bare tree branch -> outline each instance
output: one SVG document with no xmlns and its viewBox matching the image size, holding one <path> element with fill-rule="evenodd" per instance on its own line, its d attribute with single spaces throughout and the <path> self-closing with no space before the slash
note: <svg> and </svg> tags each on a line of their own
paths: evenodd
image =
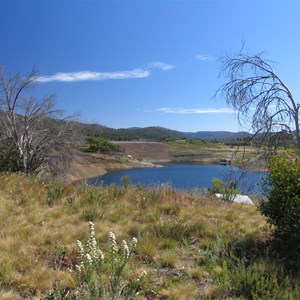
<svg viewBox="0 0 300 300">
<path fill-rule="evenodd" d="M 28 95 L 28 91 L 34 86 L 37 75 L 37 71 L 33 69 L 30 73 L 25 76 L 18 74 L 10 77 L 7 73 L 3 65 L 0 65 L 0 136 L 2 140 L 5 138 L 14 146 L 18 153 L 22 171 L 27 172 L 36 170 L 46 163 L 50 163 L 51 157 L 58 151 L 62 151 L 63 148 L 70 139 L 70 121 L 61 119 L 62 111 L 55 108 L 55 95 L 46 96 L 39 101 Z"/>
<path fill-rule="evenodd" d="M 300 148 L 299 115 L 299 109 L 300 105 L 295 100 L 291 92 L 286 85 L 275 72 L 269 61 L 263 59 L 262 54 L 250 55 L 240 52 L 237 56 L 227 55 L 223 56 L 220 60 L 221 64 L 221 75 L 225 77 L 226 81 L 218 90 L 216 95 L 220 95 L 225 98 L 227 104 L 231 106 L 236 110 L 239 123 L 245 126 L 253 133 L 255 138 L 265 143 L 269 148 L 280 145 L 280 137 L 287 139 L 288 135 L 290 141 L 295 143 L 296 147 Z"/>
</svg>

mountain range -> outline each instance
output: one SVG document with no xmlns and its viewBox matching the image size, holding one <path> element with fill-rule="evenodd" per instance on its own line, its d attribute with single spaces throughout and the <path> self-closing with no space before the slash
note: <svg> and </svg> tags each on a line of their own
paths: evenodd
<svg viewBox="0 0 300 300">
<path fill-rule="evenodd" d="M 251 134 L 246 132 L 211 131 L 185 132 L 169 129 L 157 126 L 152 126 L 143 128 L 137 127 L 126 128 L 116 129 L 97 124 L 87 124 L 79 123 L 85 128 L 82 128 L 83 132 L 87 135 L 98 137 L 102 137 L 111 140 L 147 140 L 158 141 L 184 138 L 189 139 L 198 139 L 211 140 L 226 141 L 246 138 L 251 136 Z"/>
</svg>

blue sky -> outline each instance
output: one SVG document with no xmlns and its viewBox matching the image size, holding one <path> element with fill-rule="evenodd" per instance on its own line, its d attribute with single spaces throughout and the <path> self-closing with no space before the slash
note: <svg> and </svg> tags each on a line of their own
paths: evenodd
<svg viewBox="0 0 300 300">
<path fill-rule="evenodd" d="M 266 58 L 273 60 L 275 69 L 292 91 L 297 100 L 300 96 L 300 57 L 300 1 L 187 1 L 142 1 L 52 0 L 0 0 L 0 60 L 11 74 L 16 72 L 25 73 L 36 67 L 40 73 L 39 84 L 35 91 L 36 96 L 55 93 L 57 97 L 57 107 L 65 110 L 67 114 L 80 113 L 80 120 L 89 123 L 97 123 L 116 128 L 159 126 L 182 131 L 221 130 L 236 131 L 243 130 L 238 125 L 235 115 L 222 99 L 213 98 L 215 92 L 223 81 L 218 77 L 220 69 L 218 57 L 227 52 L 237 52 L 241 48 L 242 40 L 246 41 L 245 49 L 251 53 L 265 51 Z"/>
</svg>

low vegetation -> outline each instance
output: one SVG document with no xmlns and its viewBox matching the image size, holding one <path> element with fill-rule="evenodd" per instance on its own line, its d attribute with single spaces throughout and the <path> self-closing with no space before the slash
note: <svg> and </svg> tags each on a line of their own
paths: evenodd
<svg viewBox="0 0 300 300">
<path fill-rule="evenodd" d="M 86 149 L 87 152 L 91 152 L 108 153 L 120 151 L 120 147 L 117 145 L 103 138 L 98 138 L 94 137 L 88 136 L 84 139 L 88 143 L 88 147 Z"/>
<path fill-rule="evenodd" d="M 227 145 L 221 142 L 216 141 L 200 140 L 188 140 L 184 139 L 165 143 L 169 146 L 169 153 L 173 160 L 198 161 L 206 162 L 211 163 L 217 163 L 224 159 L 232 161 L 233 164 L 239 165 L 247 161 L 252 163 L 261 159 L 257 148 L 249 146 L 237 148 L 236 146 Z M 264 165 L 264 162 L 260 162 L 259 165 Z"/>
<path fill-rule="evenodd" d="M 283 252 L 287 263 L 292 267 L 297 268 L 300 266 L 300 237 L 299 233 L 300 227 L 300 154 L 299 149 L 295 150 L 288 150 L 280 152 L 270 158 L 268 162 L 268 166 L 270 171 L 266 182 L 265 189 L 268 196 L 268 200 L 261 203 L 261 212 L 267 217 L 269 222 L 275 227 L 275 234 L 277 245 L 280 251 Z"/>
<path fill-rule="evenodd" d="M 276 259 L 270 239 L 272 231 L 259 211 L 257 207 L 221 201 L 211 197 L 201 196 L 198 191 L 187 192 L 176 190 L 167 185 L 149 189 L 141 186 L 135 187 L 129 184 L 123 187 L 77 187 L 58 183 L 44 184 L 32 176 L 1 174 L 0 179 L 0 218 L 1 222 L 0 257 L 0 299 L 7 299 L 266 299 L 300 299 L 299 277 Z M 111 259 L 113 231 L 118 240 L 131 241 L 137 240 L 137 248 L 130 242 L 120 243 L 114 238 L 118 247 L 116 259 L 120 256 L 119 265 L 112 265 L 116 261 Z M 88 264 L 88 253 L 92 258 L 92 251 L 85 245 L 93 245 L 97 251 L 101 249 L 103 256 L 98 252 L 97 259 L 103 260 L 103 264 Z"/>
</svg>

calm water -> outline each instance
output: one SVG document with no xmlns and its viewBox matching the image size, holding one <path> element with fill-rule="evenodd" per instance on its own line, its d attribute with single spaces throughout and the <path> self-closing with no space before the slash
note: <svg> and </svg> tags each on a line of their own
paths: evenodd
<svg viewBox="0 0 300 300">
<path fill-rule="evenodd" d="M 175 165 L 169 165 L 157 168 L 148 168 L 113 171 L 103 176 L 92 178 L 87 180 L 87 185 L 107 185 L 114 184 L 120 186 L 121 184 L 121 178 L 125 176 L 129 176 L 132 183 L 135 184 L 141 184 L 144 186 L 153 186 L 167 183 L 172 185 L 173 187 L 187 190 L 197 188 L 207 188 L 211 187 L 211 182 L 213 178 L 219 178 L 223 180 L 228 178 L 229 174 L 240 174 L 241 170 L 236 167 L 230 166 L 191 164 L 177 164 Z M 240 188 L 247 193 L 259 193 L 259 189 L 258 184 L 266 173 L 264 172 L 248 172 L 241 182 Z"/>
</svg>

